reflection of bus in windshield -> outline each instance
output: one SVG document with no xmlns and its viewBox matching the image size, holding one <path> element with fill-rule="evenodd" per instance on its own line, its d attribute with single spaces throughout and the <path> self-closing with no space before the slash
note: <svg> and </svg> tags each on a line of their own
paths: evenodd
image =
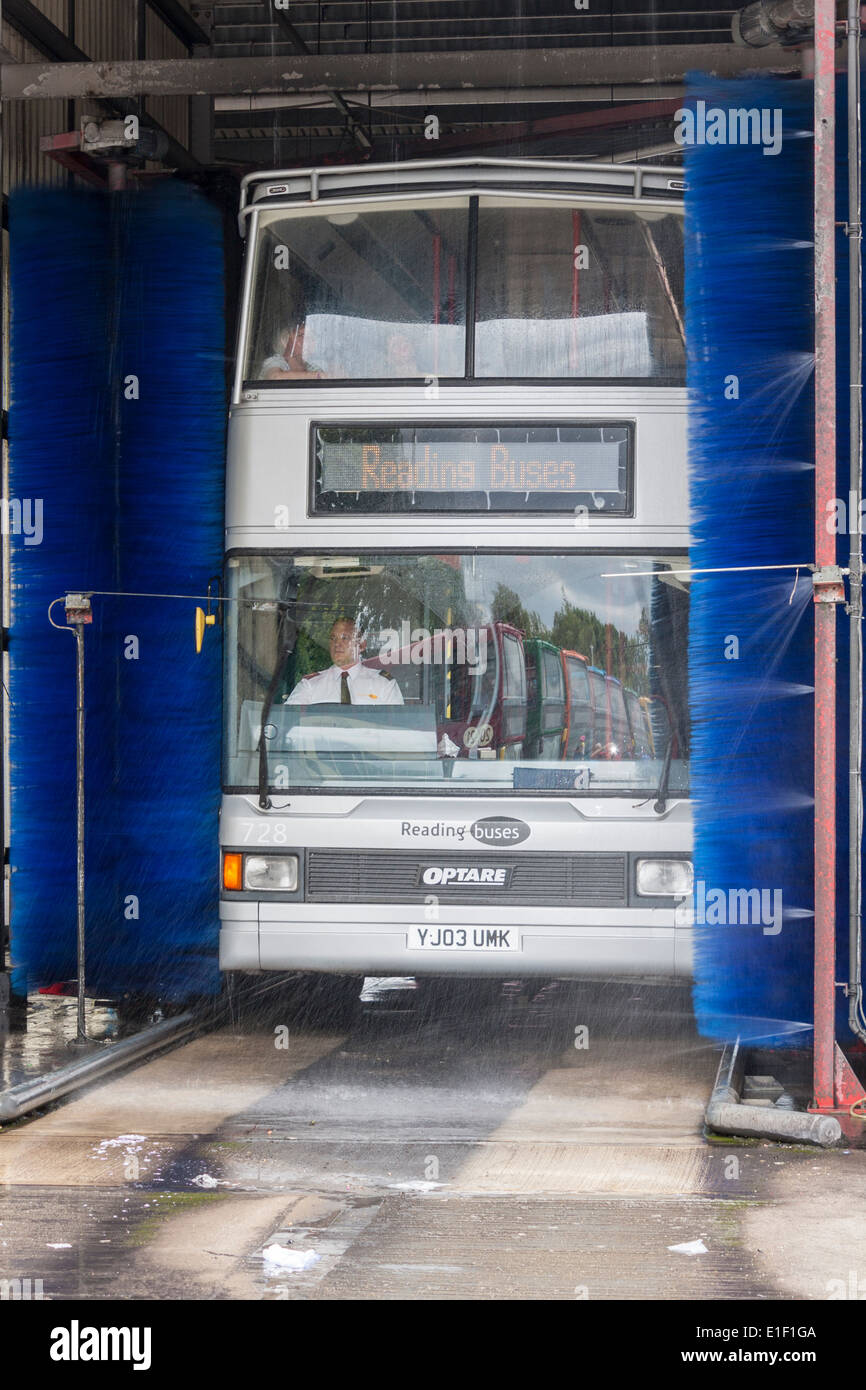
<svg viewBox="0 0 866 1390">
<path fill-rule="evenodd" d="M 438 743 L 446 757 L 515 758 L 523 755 L 526 726 L 527 688 L 521 632 L 501 622 L 477 628 L 445 629 L 417 639 L 409 645 L 365 660 L 364 665 L 375 670 L 385 670 L 398 681 L 407 704 L 432 702 L 436 710 Z"/>
<path fill-rule="evenodd" d="M 610 675 L 605 677 L 607 704 L 610 716 L 610 730 L 609 757 L 619 759 L 633 757 L 633 743 L 621 681 Z"/>
<path fill-rule="evenodd" d="M 648 758 L 653 756 L 652 737 L 646 707 L 635 691 L 625 688 L 624 695 L 629 724 L 634 758 Z"/>
<path fill-rule="evenodd" d="M 561 654 L 566 681 L 567 695 L 566 727 L 563 739 L 563 759 L 591 757 L 593 751 L 594 713 L 587 661 L 579 652 L 564 649 Z"/>
<path fill-rule="evenodd" d="M 659 167 L 470 159 L 259 173 L 243 179 L 241 216 L 247 247 L 227 464 L 223 801 L 218 825 L 223 865 L 220 954 L 223 970 L 320 970 L 354 974 L 687 975 L 692 937 L 675 909 L 690 887 L 688 660 L 688 519 L 681 173 Z M 640 736 L 633 694 L 646 715 Z"/>
<path fill-rule="evenodd" d="M 589 666 L 588 671 L 593 708 L 593 757 L 609 758 L 612 741 L 611 711 L 604 671 L 595 666 Z"/>
<path fill-rule="evenodd" d="M 528 758 L 556 759 L 560 757 L 566 725 L 566 694 L 565 677 L 559 649 L 549 642 L 537 638 L 524 641 L 528 689 L 528 708 L 525 752 Z"/>
<path fill-rule="evenodd" d="M 594 756 L 611 760 L 619 760 L 633 757 L 633 742 L 621 682 L 615 677 L 608 675 L 598 667 L 590 666 L 588 671 L 594 711 Z"/>
</svg>

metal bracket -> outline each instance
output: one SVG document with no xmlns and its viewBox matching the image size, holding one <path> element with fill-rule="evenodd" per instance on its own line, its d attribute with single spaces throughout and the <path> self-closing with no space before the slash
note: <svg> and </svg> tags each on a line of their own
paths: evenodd
<svg viewBox="0 0 866 1390">
<path fill-rule="evenodd" d="M 838 1044 L 834 1041 L 833 1094 L 833 1103 L 824 1105 L 811 1104 L 807 1108 L 810 1113 L 837 1117 L 843 1132 L 848 1139 L 863 1142 L 866 1114 L 854 1109 L 866 1100 L 866 1092 Z"/>
<path fill-rule="evenodd" d="M 835 565 L 830 565 L 813 571 L 812 577 L 813 585 L 813 595 L 815 603 L 843 603 L 845 599 L 844 576 L 848 574 L 848 570 Z"/>
<path fill-rule="evenodd" d="M 216 626 L 222 626 L 224 614 L 222 603 L 223 591 L 222 578 L 219 574 L 209 579 L 207 585 L 207 616 L 213 615 Z"/>
<path fill-rule="evenodd" d="M 82 153 L 96 159 L 103 158 L 117 159 L 125 156 L 141 164 L 146 160 L 162 160 L 168 150 L 168 136 L 166 132 L 157 130 L 140 121 L 137 115 L 131 114 L 120 118 L 103 119 L 86 114 L 82 116 L 80 124 L 80 148 Z"/>
<path fill-rule="evenodd" d="M 836 1042 L 834 1050 L 834 1079 L 836 1098 L 840 1104 L 848 1106 L 859 1103 L 866 1098 L 866 1093 L 858 1078 L 853 1071 L 845 1055 Z"/>
<path fill-rule="evenodd" d="M 189 8 L 193 18 L 207 36 L 211 43 L 213 42 L 214 14 L 213 5 L 192 3 Z"/>
<path fill-rule="evenodd" d="M 93 620 L 92 608 L 89 596 L 81 593 L 67 593 L 64 602 L 66 620 L 69 625 L 91 624 Z"/>
</svg>

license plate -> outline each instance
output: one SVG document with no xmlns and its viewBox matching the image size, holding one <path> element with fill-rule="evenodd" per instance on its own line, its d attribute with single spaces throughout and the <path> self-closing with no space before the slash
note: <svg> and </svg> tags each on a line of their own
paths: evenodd
<svg viewBox="0 0 866 1390">
<path fill-rule="evenodd" d="M 518 928 L 466 927 L 409 927 L 407 945 L 408 949 L 459 950 L 470 952 L 508 951 L 518 951 L 520 947 Z"/>
</svg>

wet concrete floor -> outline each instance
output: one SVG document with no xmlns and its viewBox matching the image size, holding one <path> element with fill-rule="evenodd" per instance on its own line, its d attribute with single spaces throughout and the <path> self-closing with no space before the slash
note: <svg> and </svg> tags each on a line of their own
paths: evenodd
<svg viewBox="0 0 866 1390">
<path fill-rule="evenodd" d="M 363 1012 L 345 982 L 305 981 L 268 989 L 225 1026 L 0 1133 L 0 1280 L 30 1280 L 44 1298 L 277 1299 L 828 1299 L 866 1284 L 866 1153 L 704 1138 L 702 1122 L 719 1052 L 696 1035 L 686 992 L 650 986 L 538 982 L 506 988 L 478 983 L 432 984 L 414 997 L 410 1009 Z M 697 1255 L 669 1249 L 698 1242 Z"/>
</svg>

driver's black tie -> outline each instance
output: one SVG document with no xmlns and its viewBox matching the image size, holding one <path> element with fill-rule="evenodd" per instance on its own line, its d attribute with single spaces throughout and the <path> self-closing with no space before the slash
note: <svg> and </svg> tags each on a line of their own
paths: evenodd
<svg viewBox="0 0 866 1390">
<path fill-rule="evenodd" d="M 352 703 L 348 680 L 348 673 L 344 670 L 341 675 L 341 690 L 340 703 L 344 705 Z"/>
</svg>

